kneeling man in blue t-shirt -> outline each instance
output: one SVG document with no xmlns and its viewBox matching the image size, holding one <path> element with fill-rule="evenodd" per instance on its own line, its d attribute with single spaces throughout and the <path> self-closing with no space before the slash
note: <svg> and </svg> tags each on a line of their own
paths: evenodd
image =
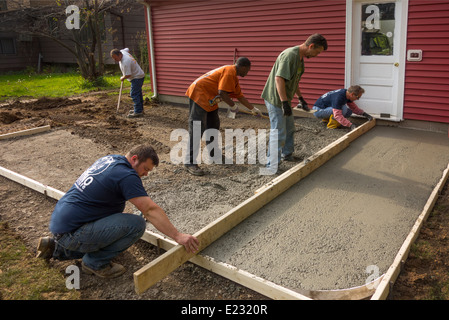
<svg viewBox="0 0 449 320">
<path fill-rule="evenodd" d="M 356 105 L 354 101 L 359 100 L 365 91 L 358 84 L 345 89 L 340 89 L 328 92 L 321 96 L 314 104 L 313 110 L 317 110 L 314 114 L 315 117 L 321 119 L 325 123 L 329 129 L 334 129 L 342 126 L 350 128 L 352 130 L 357 126 L 347 119 L 354 113 L 365 117 L 370 121 L 374 118 Z"/>
<path fill-rule="evenodd" d="M 125 268 L 121 265 L 111 261 L 115 256 L 124 251 L 141 238 L 146 228 L 146 219 L 150 222 L 160 231 L 185 247 L 188 252 L 197 252 L 199 243 L 198 239 L 191 235 L 179 232 L 169 220 L 163 209 L 151 200 L 144 188 L 141 177 L 147 175 L 153 168 L 159 164 L 159 159 L 153 148 L 148 145 L 139 145 L 128 152 L 125 156 L 119 155 L 110 155 L 100 158 L 79 177 L 70 189 L 57 203 L 51 216 L 50 227 L 53 237 L 44 237 L 40 239 L 38 246 L 38 257 L 46 259 L 54 258 L 59 260 L 82 259 L 82 268 L 83 272 L 96 275 L 104 278 L 112 278 L 125 273 Z M 126 201 L 130 201 L 144 216 L 124 213 Z"/>
</svg>

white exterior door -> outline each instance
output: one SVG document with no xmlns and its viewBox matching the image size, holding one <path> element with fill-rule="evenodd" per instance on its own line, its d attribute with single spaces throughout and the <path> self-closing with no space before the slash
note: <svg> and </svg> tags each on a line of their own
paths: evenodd
<svg viewBox="0 0 449 320">
<path fill-rule="evenodd" d="M 399 121 L 403 119 L 403 108 L 406 38 L 407 12 L 408 0 L 380 0 L 376 1 L 360 0 L 347 0 L 347 41 L 346 72 L 346 87 L 357 84 L 365 89 L 365 93 L 357 103 L 360 107 L 377 118 L 388 120 Z"/>
</svg>

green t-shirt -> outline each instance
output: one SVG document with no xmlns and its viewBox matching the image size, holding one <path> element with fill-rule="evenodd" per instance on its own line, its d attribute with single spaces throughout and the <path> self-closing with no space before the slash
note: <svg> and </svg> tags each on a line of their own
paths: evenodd
<svg viewBox="0 0 449 320">
<path fill-rule="evenodd" d="M 292 101 L 297 90 L 301 77 L 304 72 L 304 60 L 300 60 L 299 46 L 295 46 L 287 49 L 280 53 L 273 66 L 261 96 L 265 100 L 277 107 L 282 107 L 282 103 L 277 92 L 275 78 L 279 76 L 285 79 L 286 92 L 288 101 Z"/>
</svg>

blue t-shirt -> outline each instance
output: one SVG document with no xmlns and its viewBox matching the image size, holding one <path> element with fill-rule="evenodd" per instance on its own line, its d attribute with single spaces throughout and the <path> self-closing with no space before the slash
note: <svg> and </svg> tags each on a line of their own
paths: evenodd
<svg viewBox="0 0 449 320">
<path fill-rule="evenodd" d="M 325 109 L 329 107 L 333 107 L 332 108 L 341 110 L 344 105 L 351 101 L 346 98 L 346 95 L 347 89 L 340 89 L 329 92 L 328 92 L 323 95 L 318 99 L 314 105 L 315 106 L 320 108 L 321 109 Z"/>
<path fill-rule="evenodd" d="M 127 200 L 137 197 L 148 195 L 143 186 L 142 181 L 125 156 L 119 155 L 110 155 L 99 159 L 79 177 L 70 189 L 57 203 L 51 217 L 50 224 L 50 231 L 54 234 L 60 234 L 74 231 L 84 224 L 103 218 L 112 214 L 123 212 Z"/>
</svg>

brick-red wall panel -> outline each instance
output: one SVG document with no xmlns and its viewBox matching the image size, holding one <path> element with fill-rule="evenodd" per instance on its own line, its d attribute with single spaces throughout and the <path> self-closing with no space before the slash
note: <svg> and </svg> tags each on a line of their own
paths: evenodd
<svg viewBox="0 0 449 320">
<path fill-rule="evenodd" d="M 448 57 L 449 47 L 449 0 L 410 0 L 409 4 L 407 49 L 419 49 L 423 50 L 423 60 L 420 62 L 407 62 L 404 99 L 404 119 L 423 120 L 437 122 L 449 123 L 449 61 Z"/>
<path fill-rule="evenodd" d="M 300 88 L 311 105 L 320 95 L 329 90 L 344 87 L 345 49 L 345 16 L 346 4 L 345 0 L 308 0 L 298 1 L 272 0 L 221 1 L 210 0 L 206 1 L 185 1 L 149 2 L 152 6 L 152 16 L 158 93 L 183 96 L 189 85 L 200 75 L 219 66 L 233 63 L 235 49 L 238 57 L 245 56 L 251 60 L 252 66 L 250 73 L 239 82 L 245 95 L 252 103 L 263 103 L 260 96 L 271 68 L 278 54 L 287 47 L 299 45 L 312 33 L 321 33 L 328 39 L 329 49 L 318 57 L 306 61 L 306 71 L 300 83 Z"/>
</svg>

